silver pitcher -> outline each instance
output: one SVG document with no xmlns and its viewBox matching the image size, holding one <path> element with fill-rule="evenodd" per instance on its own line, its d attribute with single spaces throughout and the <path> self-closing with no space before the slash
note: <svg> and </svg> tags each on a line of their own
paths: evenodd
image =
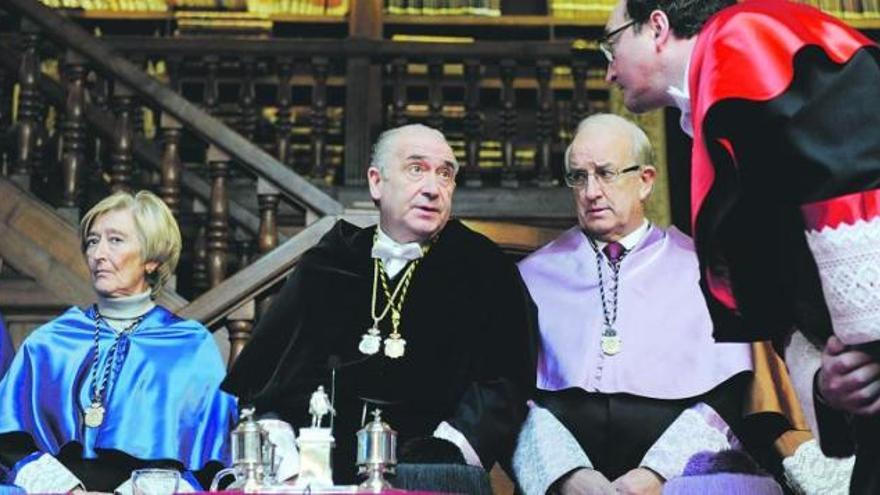
<svg viewBox="0 0 880 495">
<path fill-rule="evenodd" d="M 381 411 L 377 409 L 372 412 L 374 419 L 363 428 L 357 432 L 357 462 L 359 476 L 366 475 L 366 480 L 359 485 L 359 490 L 378 493 L 385 489 L 392 488 L 389 482 L 384 478 L 385 474 L 394 475 L 397 463 L 396 450 L 397 433 L 381 420 Z"/>
<path fill-rule="evenodd" d="M 211 485 L 210 491 L 217 491 L 220 480 L 230 474 L 236 479 L 225 490 L 249 493 L 258 492 L 267 487 L 275 484 L 274 461 L 274 446 L 269 440 L 268 434 L 255 419 L 253 408 L 244 408 L 241 412 L 239 424 L 231 434 L 232 467 L 221 470 L 215 476 Z"/>
</svg>

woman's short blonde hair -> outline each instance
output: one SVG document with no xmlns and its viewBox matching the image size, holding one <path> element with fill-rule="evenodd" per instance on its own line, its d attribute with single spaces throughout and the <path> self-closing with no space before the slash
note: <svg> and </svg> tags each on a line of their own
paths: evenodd
<svg viewBox="0 0 880 495">
<path fill-rule="evenodd" d="M 173 215 L 165 203 L 151 191 L 142 190 L 133 195 L 127 192 L 118 192 L 102 200 L 89 210 L 81 220 L 79 231 L 82 253 L 86 251 L 86 239 L 93 223 L 101 216 L 112 211 L 123 210 L 131 211 L 136 231 L 142 250 L 142 256 L 145 262 L 155 262 L 159 265 L 155 272 L 144 274 L 154 296 L 158 293 L 175 271 L 179 260 L 182 243 L 179 226 Z"/>
</svg>

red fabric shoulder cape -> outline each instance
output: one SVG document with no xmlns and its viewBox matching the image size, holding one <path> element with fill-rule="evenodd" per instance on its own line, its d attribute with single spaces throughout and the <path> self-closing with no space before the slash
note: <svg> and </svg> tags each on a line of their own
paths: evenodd
<svg viewBox="0 0 880 495">
<path fill-rule="evenodd" d="M 733 98 L 757 101 L 766 101 L 782 94 L 791 84 L 794 74 L 793 59 L 798 52 L 808 46 L 818 46 L 834 61 L 841 64 L 847 63 L 859 48 L 875 44 L 856 30 L 810 6 L 779 0 L 750 0 L 725 9 L 709 20 L 699 35 L 692 57 L 689 75 L 694 135 L 692 162 L 691 195 L 692 227 L 696 233 L 696 224 L 700 209 L 713 183 L 715 174 L 703 135 L 703 121 L 710 108 L 720 101 Z M 719 302 L 731 309 L 737 308 L 727 280 L 720 280 L 709 273 L 704 273 L 709 290 Z M 736 164 L 736 157 L 730 144 L 721 142 L 733 160 Z"/>
</svg>

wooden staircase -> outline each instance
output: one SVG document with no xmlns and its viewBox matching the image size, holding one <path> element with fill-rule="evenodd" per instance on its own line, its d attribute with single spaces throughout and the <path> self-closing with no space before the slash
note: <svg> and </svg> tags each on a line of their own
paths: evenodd
<svg viewBox="0 0 880 495">
<path fill-rule="evenodd" d="M 326 122 L 316 117 L 313 142 L 315 166 L 300 175 L 290 164 L 290 128 L 279 122 L 277 143 L 257 142 L 253 126 L 243 116 L 254 116 L 252 78 L 243 81 L 242 117 L 225 123 L 215 103 L 217 84 L 211 71 L 223 69 L 215 55 L 219 51 L 241 59 L 249 74 L 265 66 L 289 78 L 294 57 L 306 56 L 314 72 L 312 115 L 326 114 L 326 79 L 321 74 L 335 57 L 399 71 L 407 58 L 423 57 L 427 48 L 432 61 L 468 59 L 468 87 L 475 86 L 473 63 L 494 64 L 487 72 L 502 68 L 504 84 L 512 88 L 515 65 L 498 63 L 498 54 L 512 50 L 510 44 L 490 43 L 449 47 L 379 41 L 339 40 L 279 45 L 258 40 L 160 40 L 97 38 L 37 0 L 4 0 L 4 9 L 21 17 L 20 31 L 0 35 L 0 134 L 9 145 L 0 151 L 0 236 L 0 257 L 6 267 L 0 274 L 0 311 L 16 322 L 18 338 L 38 322 L 55 315 L 71 304 L 88 304 L 94 299 L 74 226 L 82 212 L 109 191 L 150 188 L 170 205 L 183 229 L 185 249 L 178 272 L 178 293 L 165 293 L 159 303 L 228 334 L 233 358 L 249 339 L 251 329 L 278 282 L 294 269 L 297 259 L 341 217 L 360 224 L 376 221 L 364 186 L 351 177 L 362 177 L 375 129 L 346 125 L 346 138 L 358 143 L 346 157 L 345 184 L 329 184 L 324 150 L 328 137 Z M 558 227 L 570 224 L 574 217 L 567 188 L 530 186 L 516 177 L 548 177 L 547 161 L 536 163 L 536 170 L 515 171 L 513 162 L 514 102 L 507 98 L 500 132 L 506 146 L 504 172 L 489 170 L 486 177 L 503 175 L 508 187 L 473 187 L 478 172 L 474 144 L 479 142 L 482 125 L 470 106 L 466 176 L 456 194 L 455 215 L 466 218 L 526 221 Z M 171 66 L 188 57 L 206 61 L 206 99 L 199 104 L 184 98 L 178 78 L 161 81 L 143 71 L 145 57 L 161 56 Z M 542 98 L 547 99 L 548 61 L 572 59 L 571 47 L 560 43 L 520 44 L 513 50 L 543 69 L 535 74 Z M 480 226 L 495 239 L 517 237 L 518 228 L 492 223 Z M 406 102 L 395 98 L 388 126 L 406 123 Z M 547 233 L 508 244 L 518 256 L 535 246 L 535 239 L 550 239 Z M 585 52 L 574 57 L 580 78 L 594 54 Z M 157 135 L 146 135 L 143 109 L 150 109 Z M 550 129 L 542 129 L 542 157 L 547 158 Z M 279 102 L 289 101 L 291 88 L 279 82 Z M 442 105 L 435 101 L 429 123 L 444 123 L 437 113 Z M 158 55 L 136 52 L 140 48 L 161 50 Z M 264 54 L 273 60 L 259 63 L 254 54 Z M 58 64 L 56 73 L 47 69 L 47 59 Z M 427 81 L 436 99 L 437 80 Z M 202 148 L 201 155 L 192 155 L 193 145 Z M 401 85 L 400 73 L 388 80 Z M 281 77 L 271 71 L 259 77 Z"/>
</svg>

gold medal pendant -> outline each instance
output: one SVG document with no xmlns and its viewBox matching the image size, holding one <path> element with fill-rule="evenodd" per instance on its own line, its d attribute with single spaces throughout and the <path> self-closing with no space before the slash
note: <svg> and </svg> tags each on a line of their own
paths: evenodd
<svg viewBox="0 0 880 495">
<path fill-rule="evenodd" d="M 105 414 L 105 409 L 99 402 L 93 402 L 90 406 L 85 409 L 84 422 L 87 427 L 96 428 L 100 426 L 103 422 Z"/>
<path fill-rule="evenodd" d="M 607 326 L 600 340 L 600 345 L 602 350 L 605 355 L 612 356 L 620 352 L 622 348 L 622 341 L 615 330 Z"/>
<path fill-rule="evenodd" d="M 381 343 L 380 332 L 374 325 L 364 333 L 359 344 L 358 348 L 361 353 L 367 355 L 375 355 L 379 350 Z"/>
</svg>

